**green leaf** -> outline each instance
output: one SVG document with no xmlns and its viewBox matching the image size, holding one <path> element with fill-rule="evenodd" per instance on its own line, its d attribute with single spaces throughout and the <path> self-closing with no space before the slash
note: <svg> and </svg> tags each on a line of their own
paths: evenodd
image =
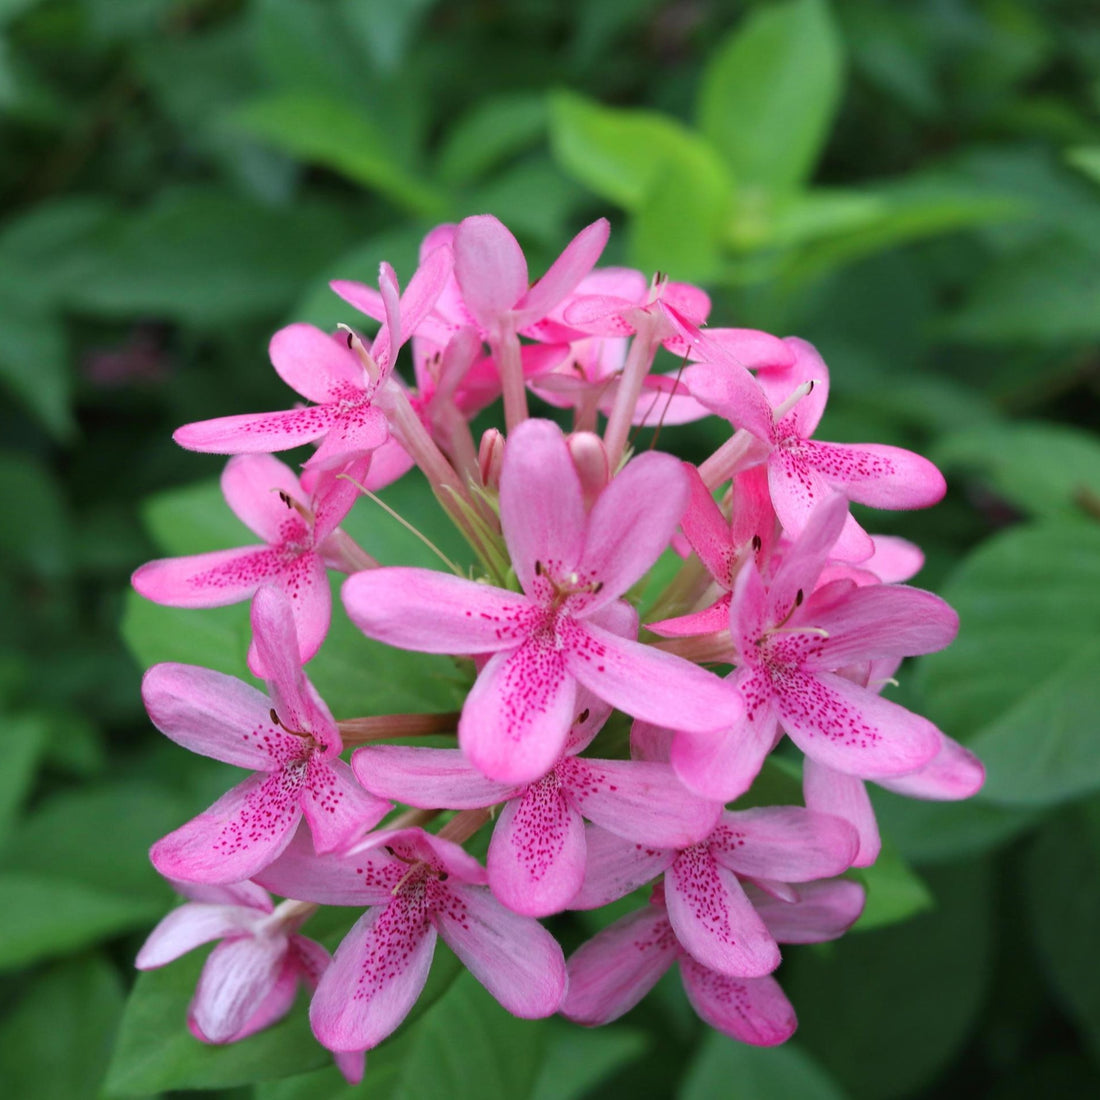
<svg viewBox="0 0 1100 1100">
<path fill-rule="evenodd" d="M 140 974 L 127 1003 L 103 1092 L 110 1097 L 142 1097 L 168 1089 L 221 1088 L 300 1073 L 324 1065 L 330 1056 L 313 1038 L 303 1003 L 271 1028 L 239 1042 L 220 1046 L 205 1044 L 194 1038 L 186 1026 L 187 1011 L 204 961 L 202 952 L 191 954 L 164 968 Z"/>
<path fill-rule="evenodd" d="M 67 505 L 62 495 L 56 475 L 32 457 L 0 451 L 0 482 L 3 486 L 9 514 L 20 516 L 20 522 L 0 525 L 0 552 L 8 562 L 17 563 L 20 568 L 38 576 L 53 578 L 67 574 L 71 567 L 71 544 L 73 536 Z"/>
<path fill-rule="evenodd" d="M 991 424 L 951 434 L 939 440 L 929 457 L 947 472 L 957 469 L 975 473 L 989 484 L 998 495 L 1036 518 L 1081 517 L 1082 499 L 1100 502 L 1100 444 L 1094 434 L 1066 425 L 1020 422 L 1009 424 Z"/>
<path fill-rule="evenodd" d="M 95 1100 L 108 1061 L 110 1045 L 123 1007 L 123 994 L 116 970 L 98 955 L 60 964 L 37 977 L 34 983 L 4 1018 L 0 1033 L 0 1063 L 5 1094 L 23 1100 Z"/>
<path fill-rule="evenodd" d="M 1085 1035 L 1094 1053 L 1100 1057 L 1100 957 L 1096 950 L 1096 931 L 1100 924 L 1100 822 L 1094 803 L 1091 815 L 1080 810 L 1059 817 L 1046 824 L 1025 858 L 1027 897 L 1033 934 L 1047 975 L 1059 999 Z"/>
<path fill-rule="evenodd" d="M 606 107 L 572 92 L 560 91 L 551 96 L 551 141 L 554 155 L 565 170 L 596 193 L 632 211 L 651 200 L 655 188 L 673 163 L 699 178 L 699 186 L 708 192 L 732 193 L 733 180 L 714 148 L 670 117 L 650 111 Z"/>
<path fill-rule="evenodd" d="M 1094 673 L 1100 650 L 1100 526 L 1062 521 L 1014 528 L 987 541 L 963 563 L 944 588 L 943 595 L 959 612 L 962 626 L 957 641 L 946 651 L 921 659 L 918 677 L 930 716 L 944 729 L 965 740 L 986 765 L 988 777 L 981 798 L 1004 805 L 1043 806 L 1070 799 L 1100 787 L 1100 755 L 1095 750 L 1095 715 L 1100 709 L 1100 683 Z"/>
<path fill-rule="evenodd" d="M 231 510 L 227 504 L 217 481 L 205 481 L 183 487 L 166 490 L 144 501 L 141 509 L 143 525 L 165 556 L 181 556 L 237 547 L 257 542 L 257 538 Z"/>
<path fill-rule="evenodd" d="M 791 1042 L 777 1048 L 759 1048 L 747 1045 L 712 1030 L 706 1036 L 693 1059 L 677 1092 L 677 1100 L 709 1100 L 730 1094 L 731 1083 L 736 1082 L 735 1095 L 754 1100 L 845 1100 L 845 1092 L 812 1057 Z"/>
<path fill-rule="evenodd" d="M 1067 162 L 1087 176 L 1093 182 L 1100 184 L 1100 145 L 1076 147 L 1067 151 L 1066 156 Z"/>
<path fill-rule="evenodd" d="M 541 141 L 547 129 L 548 109 L 545 96 L 537 93 L 512 92 L 498 95 L 480 101 L 452 126 L 439 153 L 438 172 L 442 181 L 453 186 L 464 186 L 481 179 L 508 159 Z"/>
<path fill-rule="evenodd" d="M 914 1093 L 948 1063 L 965 1042 L 978 1017 L 990 973 L 990 876 L 987 866 L 967 864 L 928 873 L 937 908 L 902 925 L 844 938 L 822 951 L 789 950 L 785 958 L 783 985 L 799 1016 L 799 1043 L 858 1100 L 890 1100 Z"/>
<path fill-rule="evenodd" d="M 360 108 L 346 101 L 318 93 L 287 91 L 256 98 L 233 110 L 227 119 L 230 124 L 303 161 L 328 168 L 361 185 L 378 191 L 397 205 L 412 213 L 434 218 L 445 216 L 448 200 L 431 185 L 415 176 L 401 165 L 388 147 L 384 131 Z"/>
<path fill-rule="evenodd" d="M 889 843 L 884 841 L 879 857 L 872 866 L 852 871 L 853 877 L 862 882 L 867 890 L 866 906 L 852 930 L 866 931 L 906 920 L 916 914 L 933 906 L 934 900 L 923 880 L 915 873 L 905 860 Z"/>
<path fill-rule="evenodd" d="M 530 1100 L 581 1100 L 590 1095 L 598 1084 L 621 1067 L 642 1056 L 647 1046 L 647 1036 L 641 1032 L 620 1027 L 590 1030 L 554 1018 L 544 1025 L 547 1035 L 547 1047 L 541 1070 L 530 1096 Z"/>
<path fill-rule="evenodd" d="M 72 387 L 64 332 L 58 317 L 52 313 L 21 303 L 16 296 L 8 293 L 9 271 L 0 281 L 0 380 L 54 437 L 63 442 L 71 440 L 76 430 L 72 412 Z"/>
<path fill-rule="evenodd" d="M 736 30 L 717 47 L 703 75 L 698 106 L 699 125 L 702 132 L 725 157 L 739 183 L 773 192 L 797 187 L 812 174 L 828 136 L 843 88 L 843 47 L 825 0 L 791 0 L 756 8 Z"/>
<path fill-rule="evenodd" d="M 352 31 L 358 36 L 367 54 L 382 72 L 393 72 L 401 64 L 418 29 L 437 0 L 404 0 L 400 3 L 394 3 L 389 0 L 339 0 L 339 8 Z"/>
<path fill-rule="evenodd" d="M 0 851 L 6 841 L 20 808 L 31 788 L 49 738 L 50 724 L 43 716 L 35 714 L 0 715 L 0 744 L 5 765 L 0 772 Z"/>
<path fill-rule="evenodd" d="M 163 909 L 161 902 L 151 903 L 120 896 L 73 881 L 28 873 L 0 870 L 0 909 L 4 914 L 4 934 L 0 941 L 0 968 L 5 969 L 24 966 L 42 959 L 68 954 L 107 938 L 150 924 Z"/>
</svg>

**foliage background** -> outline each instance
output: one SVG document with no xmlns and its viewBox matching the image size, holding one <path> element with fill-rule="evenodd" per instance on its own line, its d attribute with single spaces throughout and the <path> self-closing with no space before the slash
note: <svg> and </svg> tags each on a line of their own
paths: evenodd
<svg viewBox="0 0 1100 1100">
<path fill-rule="evenodd" d="M 226 777 L 158 739 L 140 710 L 140 667 L 163 656 L 240 666 L 240 616 L 153 613 L 125 594 L 129 571 L 147 558 L 236 542 L 208 487 L 162 495 L 218 473 L 220 460 L 178 451 L 169 432 L 187 420 L 283 405 L 287 396 L 265 361 L 270 331 L 293 318 L 331 326 L 347 312 L 324 285 L 331 276 L 372 280 L 383 257 L 407 278 L 421 233 L 433 222 L 492 211 L 518 233 L 537 273 L 584 222 L 608 213 L 615 229 L 606 259 L 703 282 L 715 295 L 714 321 L 800 334 L 818 345 L 832 367 L 834 395 L 821 438 L 885 441 L 926 450 L 950 475 L 948 500 L 928 515 L 876 515 L 873 529 L 909 534 L 929 551 L 921 580 L 960 608 L 963 632 L 954 647 L 907 670 L 901 695 L 983 756 L 990 778 L 981 798 L 957 807 L 879 800 L 889 852 L 870 879 L 872 918 L 837 946 L 788 950 L 781 978 L 802 1019 L 796 1040 L 779 1051 L 754 1051 L 702 1031 L 673 981 L 614 1029 L 514 1022 L 443 962 L 435 980 L 441 999 L 372 1058 L 361 1095 L 373 1097 L 851 1097 L 1091 1095 L 1100 1083 L 1100 738 L 1100 447 L 1094 434 L 1100 360 L 1100 10 L 1087 0 L 789 0 L 734 3 L 704 0 L 0 0 L 0 475 L 6 510 L 0 529 L 0 1090 L 22 1100 L 162 1095 L 200 1086 L 241 1100 L 320 1100 L 346 1093 L 308 1041 L 302 1010 L 278 1031 L 227 1052 L 201 1049 L 183 1034 L 182 1011 L 199 959 L 168 969 L 130 1007 L 112 1063 L 137 946 L 172 900 L 145 860 L 147 844 L 211 801 Z M 344 708 L 402 709 L 388 684 L 318 658 Z M 364 542 L 378 556 L 406 552 L 400 538 L 367 515 Z M 699 457 L 717 440 L 703 428 L 676 440 Z M 559 929 L 569 943 L 586 934 L 567 920 Z"/>
</svg>

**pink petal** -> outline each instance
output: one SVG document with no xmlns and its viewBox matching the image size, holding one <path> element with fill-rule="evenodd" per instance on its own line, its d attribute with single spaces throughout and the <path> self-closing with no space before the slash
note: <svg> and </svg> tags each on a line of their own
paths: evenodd
<svg viewBox="0 0 1100 1100">
<path fill-rule="evenodd" d="M 929 721 L 835 674 L 821 673 L 812 676 L 792 671 L 785 679 L 782 692 L 776 695 L 776 705 L 782 725 L 790 736 L 807 755 L 841 772 L 867 779 L 895 776 L 916 770 L 931 759 L 939 749 L 941 734 Z"/>
<path fill-rule="evenodd" d="M 488 884 L 488 875 L 476 858 L 470 854 L 459 844 L 416 827 L 408 827 L 373 833 L 352 851 L 353 855 L 380 846 L 390 848 L 400 857 L 407 861 L 422 861 L 434 868 L 445 878 L 468 884 L 483 886 Z"/>
<path fill-rule="evenodd" d="M 970 797 L 980 789 L 984 782 L 985 772 L 983 765 L 975 755 L 951 738 L 943 735 L 940 751 L 926 764 L 910 774 L 878 780 L 881 786 L 904 796 L 930 800 L 958 800 Z"/>
<path fill-rule="evenodd" d="M 569 905 L 573 909 L 594 909 L 613 902 L 650 882 L 670 866 L 677 856 L 676 850 L 651 847 L 633 843 L 595 826 L 586 828 L 586 846 L 587 856 L 585 876 L 581 889 Z"/>
<path fill-rule="evenodd" d="M 331 617 L 331 594 L 326 567 L 320 554 L 311 552 L 302 554 L 286 562 L 280 574 L 273 582 L 289 598 L 297 639 L 299 655 L 302 662 L 308 662 L 318 652 L 327 634 Z M 249 669 L 256 675 L 267 678 L 267 672 L 254 644 L 249 653 Z"/>
<path fill-rule="evenodd" d="M 494 654 L 479 675 L 467 697 L 458 726 L 459 746 L 473 764 L 488 777 L 503 783 L 522 784 L 538 779 L 549 771 L 563 751 L 566 738 L 575 716 L 576 681 L 567 673 L 560 651 L 543 632 L 532 636 L 515 650 Z"/>
<path fill-rule="evenodd" d="M 722 821 L 707 840 L 712 855 L 723 866 L 741 875 L 775 879 L 785 882 L 804 882 L 840 874 L 851 866 L 858 850 L 859 839 L 855 829 L 843 818 L 792 806 L 767 806 L 723 814 Z"/>
<path fill-rule="evenodd" d="M 702 611 L 647 624 L 647 629 L 662 637 L 693 637 L 711 634 L 718 634 L 727 629 L 730 621 L 730 593 L 724 593 L 722 597 L 709 607 Z"/>
<path fill-rule="evenodd" d="M 703 483 L 696 467 L 687 462 L 683 464 L 689 478 L 690 495 L 688 504 L 682 518 L 683 531 L 692 547 L 711 575 L 725 588 L 730 588 L 732 583 L 731 568 L 736 556 L 731 540 L 730 523 L 723 515 L 711 494 Z"/>
<path fill-rule="evenodd" d="M 218 607 L 238 602 L 251 596 L 259 585 L 275 581 L 285 567 L 283 560 L 275 549 L 254 546 L 189 556 L 154 560 L 137 569 L 131 579 L 132 586 L 144 597 L 160 604 L 177 607 Z"/>
<path fill-rule="evenodd" d="M 540 320 L 569 295 L 592 269 L 599 258 L 608 240 L 610 225 L 606 218 L 600 218 L 578 233 L 562 252 L 547 271 L 523 296 L 516 305 L 518 327 Z"/>
<path fill-rule="evenodd" d="M 361 495 L 360 486 L 366 477 L 373 458 L 369 456 L 360 456 L 344 465 L 321 471 L 312 481 L 312 505 L 314 513 L 313 536 L 315 546 L 324 541 L 347 515 Z"/>
<path fill-rule="evenodd" d="M 272 1025 L 285 1016 L 293 1006 L 298 991 L 298 978 L 293 962 L 287 956 L 275 985 L 253 1014 L 238 1031 L 225 1042 L 235 1043 Z M 192 1012 L 189 1016 L 188 1024 L 191 1032 L 204 1041 L 210 1041 L 202 1033 Z"/>
<path fill-rule="evenodd" d="M 601 494 L 592 510 L 579 571 L 592 576 L 604 586 L 588 605 L 590 610 L 611 602 L 642 577 L 667 546 L 686 507 L 690 491 L 689 481 L 682 464 L 671 455 L 649 452 L 632 460 Z"/>
<path fill-rule="evenodd" d="M 742 365 L 715 345 L 707 343 L 704 336 L 699 353 L 706 357 L 706 362 L 685 369 L 680 376 L 681 382 L 695 399 L 736 427 L 746 429 L 758 438 L 771 443 L 773 425 L 771 407 L 756 380 Z"/>
<path fill-rule="evenodd" d="M 498 902 L 487 889 L 464 885 L 454 885 L 449 889 L 450 903 L 436 914 L 435 919 L 440 935 L 479 982 L 513 1015 L 526 1019 L 543 1018 L 558 1011 L 565 990 L 566 972 L 561 948 L 550 934 L 534 919 L 511 912 Z"/>
<path fill-rule="evenodd" d="M 554 772 L 530 786 L 522 796 L 511 800 L 504 806 L 494 830 L 487 858 L 490 885 L 496 897 L 514 912 L 535 917 L 547 916 L 565 909 L 582 884 L 585 868 L 585 830 L 580 816 L 569 804 Z"/>
<path fill-rule="evenodd" d="M 599 1026 L 619 1018 L 640 1002 L 682 952 L 662 907 L 648 905 L 610 925 L 576 951 L 568 961 L 568 991 L 561 1007 L 562 1016 L 587 1026 Z"/>
<path fill-rule="evenodd" d="M 239 906 L 257 910 L 259 914 L 270 914 L 274 908 L 274 903 L 265 889 L 249 881 L 230 884 L 217 884 L 191 883 L 173 880 L 169 880 L 174 890 L 188 899 L 205 904 Z"/>
<path fill-rule="evenodd" d="M 636 718 L 671 728 L 700 732 L 716 731 L 736 723 L 743 715 L 743 704 L 736 690 L 715 675 L 685 660 L 643 644 L 619 637 L 589 621 L 582 626 L 578 623 L 564 654 L 566 669 L 596 695 Z"/>
<path fill-rule="evenodd" d="M 670 921 L 682 946 L 694 958 L 708 968 L 736 977 L 759 977 L 774 971 L 781 958 L 775 942 L 733 873 L 718 864 L 703 843 L 681 852 L 665 876 L 665 895 Z"/>
<path fill-rule="evenodd" d="M 780 425 L 784 432 L 790 431 L 807 440 L 816 429 L 827 404 L 830 387 L 828 367 L 812 344 L 795 337 L 790 337 L 783 341 L 794 360 L 789 366 L 779 369 L 764 369 L 757 376 L 757 381 L 766 394 L 770 403 L 777 408 L 787 400 L 797 388 L 807 382 L 814 383 L 810 392 L 803 396 L 781 420 Z"/>
<path fill-rule="evenodd" d="M 758 912 L 777 941 L 783 943 L 818 943 L 838 938 L 852 925 L 862 912 L 865 900 L 865 889 L 858 883 L 843 879 L 807 883 L 798 887 L 799 901 L 792 903 L 777 900 L 751 886 L 745 887 Z"/>
<path fill-rule="evenodd" d="M 419 905 L 413 907 L 400 893 L 387 906 L 368 909 L 347 934 L 336 952 L 331 966 L 323 975 L 311 1003 L 310 1016 L 313 1031 L 322 1044 L 332 1051 L 352 1052 L 371 1049 L 393 1032 L 412 1008 L 425 986 L 435 948 L 436 933 Z"/>
<path fill-rule="evenodd" d="M 431 311 L 451 276 L 454 268 L 454 256 L 451 246 L 444 244 L 429 251 L 421 260 L 400 300 L 401 323 L 399 344 L 404 344 L 420 327 L 424 320 Z"/>
<path fill-rule="evenodd" d="M 946 490 L 946 484 L 941 473 L 931 462 L 916 453 L 900 448 L 877 444 L 841 444 L 806 441 L 805 460 L 827 483 L 841 490 L 851 499 L 871 506 L 888 509 L 906 509 L 926 507 L 941 500 Z"/>
<path fill-rule="evenodd" d="M 344 848 L 378 823 L 392 808 L 391 803 L 364 790 L 356 781 L 350 767 L 340 759 L 322 760 L 315 754 L 309 762 L 307 783 L 302 802 L 303 811 L 312 833 L 317 853 L 325 853 Z"/>
<path fill-rule="evenodd" d="M 302 500 L 302 491 L 297 478 L 289 467 L 269 454 L 250 454 L 233 456 L 226 465 L 221 476 L 222 491 L 232 511 L 256 534 L 269 543 L 281 543 L 285 537 L 285 526 L 288 519 L 297 519 L 280 497 L 283 493 L 295 500 Z"/>
<path fill-rule="evenodd" d="M 871 571 L 884 583 L 903 583 L 909 580 L 923 568 L 925 558 L 920 548 L 907 540 L 896 536 L 873 535 L 875 550 L 873 556 L 862 563 L 862 567 Z"/>
<path fill-rule="evenodd" d="M 911 656 L 939 651 L 951 643 L 958 631 L 958 615 L 946 602 L 929 592 L 904 586 L 873 585 L 855 589 L 825 612 L 814 617 L 814 624 L 827 631 L 828 636 L 812 659 L 807 660 L 805 667 L 831 670 L 874 658 Z"/>
<path fill-rule="evenodd" d="M 189 450 L 219 454 L 234 454 L 281 451 L 316 440 L 330 430 L 339 414 L 338 405 L 328 404 L 276 412 L 234 415 L 186 424 L 172 434 L 176 443 Z"/>
<path fill-rule="evenodd" d="M 273 366 L 284 382 L 308 400 L 322 404 L 335 400 L 346 399 L 366 390 L 368 381 L 367 373 L 342 336 L 331 336 L 311 325 L 299 323 L 287 326 L 275 333 L 270 342 L 269 353 Z"/>
<path fill-rule="evenodd" d="M 284 936 L 243 936 L 224 942 L 214 949 L 206 961 L 190 1009 L 190 1014 L 196 1027 L 209 1042 L 220 1043 L 233 1038 L 257 1012 L 275 987 L 282 970 L 288 942 Z"/>
<path fill-rule="evenodd" d="M 234 883 L 250 878 L 274 860 L 289 842 L 302 812 L 299 803 L 302 775 L 286 770 L 270 774 L 257 774 L 234 787 L 208 809 L 152 846 L 149 856 L 157 870 L 168 878 L 214 883 Z"/>
<path fill-rule="evenodd" d="M 515 238 L 499 220 L 489 214 L 465 218 L 456 229 L 453 242 L 455 274 L 465 305 L 484 330 L 491 330 L 499 326 L 502 317 L 513 309 L 528 290 L 528 269 L 522 250 Z"/>
<path fill-rule="evenodd" d="M 515 785 L 501 783 L 488 779 L 466 759 L 461 750 L 409 747 L 390 745 L 367 745 L 356 750 L 352 758 L 352 768 L 362 786 L 375 794 L 418 808 L 473 809 L 487 807 L 517 795 L 520 791 Z"/>
<path fill-rule="evenodd" d="M 392 435 L 383 443 L 372 451 L 371 458 L 366 475 L 360 480 L 364 487 L 374 492 L 386 487 L 396 481 L 411 469 L 415 464 L 412 458 Z"/>
<path fill-rule="evenodd" d="M 384 309 L 381 296 L 377 290 L 364 284 L 346 280 L 332 280 L 329 284 L 330 288 L 342 299 L 367 316 L 377 321 L 384 321 Z"/>
<path fill-rule="evenodd" d="M 250 770 L 269 770 L 282 756 L 282 743 L 288 740 L 287 735 L 273 723 L 270 717 L 271 701 L 258 690 L 233 677 L 208 669 L 173 663 L 153 665 L 142 681 L 142 697 L 151 720 L 171 740 L 196 753 Z M 279 753 L 273 753 L 272 745 L 280 745 Z"/>
<path fill-rule="evenodd" d="M 807 756 L 803 765 L 803 786 L 806 808 L 825 814 L 831 814 L 850 823 L 857 832 L 860 845 L 851 866 L 868 867 L 876 861 L 881 847 L 881 841 L 873 809 L 864 782 L 856 777 L 840 773 Z"/>
<path fill-rule="evenodd" d="M 536 610 L 527 598 L 513 592 L 426 569 L 391 567 L 359 572 L 343 583 L 343 601 L 351 619 L 367 636 L 397 647 L 432 653 L 475 654 L 494 652 L 516 646 L 529 633 L 532 614 Z"/>
<path fill-rule="evenodd" d="M 559 772 L 568 789 L 570 800 L 584 816 L 598 826 L 633 842 L 659 848 L 679 848 L 687 846 L 705 837 L 716 823 L 720 812 L 720 804 L 699 799 L 686 790 L 667 764 L 637 760 L 627 761 L 575 758 L 559 763 Z"/>
<path fill-rule="evenodd" d="M 380 409 L 364 401 L 341 412 L 333 422 L 323 441 L 305 465 L 307 471 L 342 467 L 381 446 L 390 436 L 385 416 Z"/>
<path fill-rule="evenodd" d="M 159 968 L 189 952 L 196 947 L 213 940 L 248 932 L 265 914 L 254 909 L 240 906 L 187 903 L 171 911 L 155 927 L 141 948 L 135 961 L 136 968 L 143 970 Z"/>
<path fill-rule="evenodd" d="M 768 333 L 757 330 L 737 328 L 720 328 L 708 327 L 705 334 L 706 338 L 705 344 L 694 352 L 691 358 L 715 346 L 719 347 L 726 358 L 749 370 L 765 369 L 769 370 L 787 368 L 795 362 L 795 354 L 784 340 Z"/>
<path fill-rule="evenodd" d="M 295 973 L 311 992 L 315 990 L 320 978 L 331 964 L 331 956 L 325 947 L 313 940 L 298 934 L 292 934 L 289 938 L 289 946 L 288 959 L 294 968 Z"/>
<path fill-rule="evenodd" d="M 578 567 L 584 543 L 585 516 L 581 483 L 560 428 L 547 420 L 527 420 L 512 431 L 506 445 L 500 487 L 501 524 L 513 566 L 523 590 L 533 596 L 550 583 L 539 575 L 540 569 L 556 580 L 563 580 Z"/>
<path fill-rule="evenodd" d="M 720 974 L 701 965 L 688 957 L 681 957 L 680 968 L 685 991 L 694 1009 L 706 1023 L 727 1035 L 746 1043 L 759 1046 L 772 1046 L 785 1042 L 797 1028 L 797 1019 L 793 1008 L 776 980 L 770 976 L 742 979 Z"/>
</svg>

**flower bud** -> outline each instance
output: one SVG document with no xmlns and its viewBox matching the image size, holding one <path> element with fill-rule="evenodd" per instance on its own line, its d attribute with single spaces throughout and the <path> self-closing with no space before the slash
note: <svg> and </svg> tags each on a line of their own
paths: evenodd
<svg viewBox="0 0 1100 1100">
<path fill-rule="evenodd" d="M 567 442 L 574 465 L 580 477 L 586 509 L 591 509 L 598 495 L 608 483 L 610 473 L 607 453 L 603 440 L 593 432 L 581 431 L 567 437 Z"/>
<path fill-rule="evenodd" d="M 482 482 L 485 488 L 495 491 L 499 489 L 505 442 L 504 437 L 500 431 L 494 428 L 486 431 L 482 437 L 479 448 L 479 470 Z"/>
</svg>

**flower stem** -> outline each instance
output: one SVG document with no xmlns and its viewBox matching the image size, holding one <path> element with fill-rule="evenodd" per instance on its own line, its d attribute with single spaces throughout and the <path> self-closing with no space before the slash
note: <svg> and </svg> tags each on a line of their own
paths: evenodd
<svg viewBox="0 0 1100 1100">
<path fill-rule="evenodd" d="M 341 721 L 337 725 L 344 745 L 360 744 L 392 738 L 455 732 L 461 712 L 411 713 L 384 715 L 355 718 Z"/>
</svg>

